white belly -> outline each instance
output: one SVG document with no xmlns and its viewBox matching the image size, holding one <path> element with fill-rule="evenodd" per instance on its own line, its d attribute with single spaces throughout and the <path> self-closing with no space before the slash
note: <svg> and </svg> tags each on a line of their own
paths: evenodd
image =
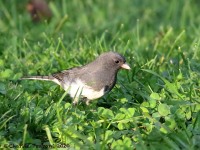
<svg viewBox="0 0 200 150">
<path fill-rule="evenodd" d="M 103 88 L 99 91 L 95 91 L 88 86 L 83 83 L 83 82 L 78 79 L 79 80 L 77 80 L 74 82 L 70 84 L 71 83 L 65 83 L 64 86 L 64 90 L 67 91 L 68 91 L 68 92 L 72 98 L 76 99 L 80 97 L 81 96 L 85 97 L 90 100 L 96 99 L 104 95 L 104 88 Z"/>
</svg>

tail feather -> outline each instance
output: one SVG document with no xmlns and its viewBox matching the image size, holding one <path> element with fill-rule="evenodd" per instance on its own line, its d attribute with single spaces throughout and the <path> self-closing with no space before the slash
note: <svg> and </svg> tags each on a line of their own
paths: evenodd
<svg viewBox="0 0 200 150">
<path fill-rule="evenodd" d="M 52 81 L 60 85 L 60 84 L 59 80 L 55 78 L 52 76 L 26 76 L 28 77 L 23 77 L 20 79 L 25 80 L 27 79 L 30 80 L 28 79 L 33 80 L 41 80 Z"/>
</svg>

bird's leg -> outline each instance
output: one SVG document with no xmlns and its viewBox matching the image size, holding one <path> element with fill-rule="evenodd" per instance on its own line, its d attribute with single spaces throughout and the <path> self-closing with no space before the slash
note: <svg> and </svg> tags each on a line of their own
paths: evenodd
<svg viewBox="0 0 200 150">
<path fill-rule="evenodd" d="M 79 100 L 79 97 L 75 97 L 73 101 L 73 105 L 77 105 Z"/>
<path fill-rule="evenodd" d="M 88 98 L 86 101 L 86 105 L 89 105 L 90 100 Z"/>
<path fill-rule="evenodd" d="M 91 100 L 87 99 L 87 97 L 82 97 L 82 100 L 85 101 L 86 105 L 89 105 L 89 101 Z"/>
</svg>

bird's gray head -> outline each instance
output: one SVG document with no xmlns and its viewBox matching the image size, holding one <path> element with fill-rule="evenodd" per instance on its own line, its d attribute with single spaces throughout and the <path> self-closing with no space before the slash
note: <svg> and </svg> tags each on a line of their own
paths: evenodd
<svg viewBox="0 0 200 150">
<path fill-rule="evenodd" d="M 116 52 L 115 52 L 109 51 L 111 52 L 107 52 L 100 55 L 97 59 L 98 63 L 107 68 L 113 70 L 111 69 L 118 70 L 122 68 L 125 69 L 129 69 L 127 70 L 131 69 L 127 63 L 126 62 L 125 58 L 121 55 Z"/>
</svg>

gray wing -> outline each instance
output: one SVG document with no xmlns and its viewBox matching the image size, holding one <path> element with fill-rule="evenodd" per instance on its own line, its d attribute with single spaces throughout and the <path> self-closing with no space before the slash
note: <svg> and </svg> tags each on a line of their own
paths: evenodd
<svg viewBox="0 0 200 150">
<path fill-rule="evenodd" d="M 92 67 L 85 65 L 87 66 L 78 67 L 65 70 L 59 73 L 53 74 L 52 76 L 58 80 L 61 84 L 62 85 L 67 82 L 72 82 L 76 80 L 77 78 L 84 82 L 85 83 L 93 89 L 97 91 L 99 91 L 103 88 L 105 88 L 106 91 L 110 91 L 112 89 L 116 82 L 116 74 L 100 68 Z"/>
<path fill-rule="evenodd" d="M 75 68 L 71 68 L 58 73 L 53 74 L 52 76 L 61 82 L 66 82 L 66 80 L 70 82 L 71 82 L 75 79 L 80 76 L 83 71 L 82 72 L 83 68 L 81 67 L 77 67 Z"/>
</svg>

